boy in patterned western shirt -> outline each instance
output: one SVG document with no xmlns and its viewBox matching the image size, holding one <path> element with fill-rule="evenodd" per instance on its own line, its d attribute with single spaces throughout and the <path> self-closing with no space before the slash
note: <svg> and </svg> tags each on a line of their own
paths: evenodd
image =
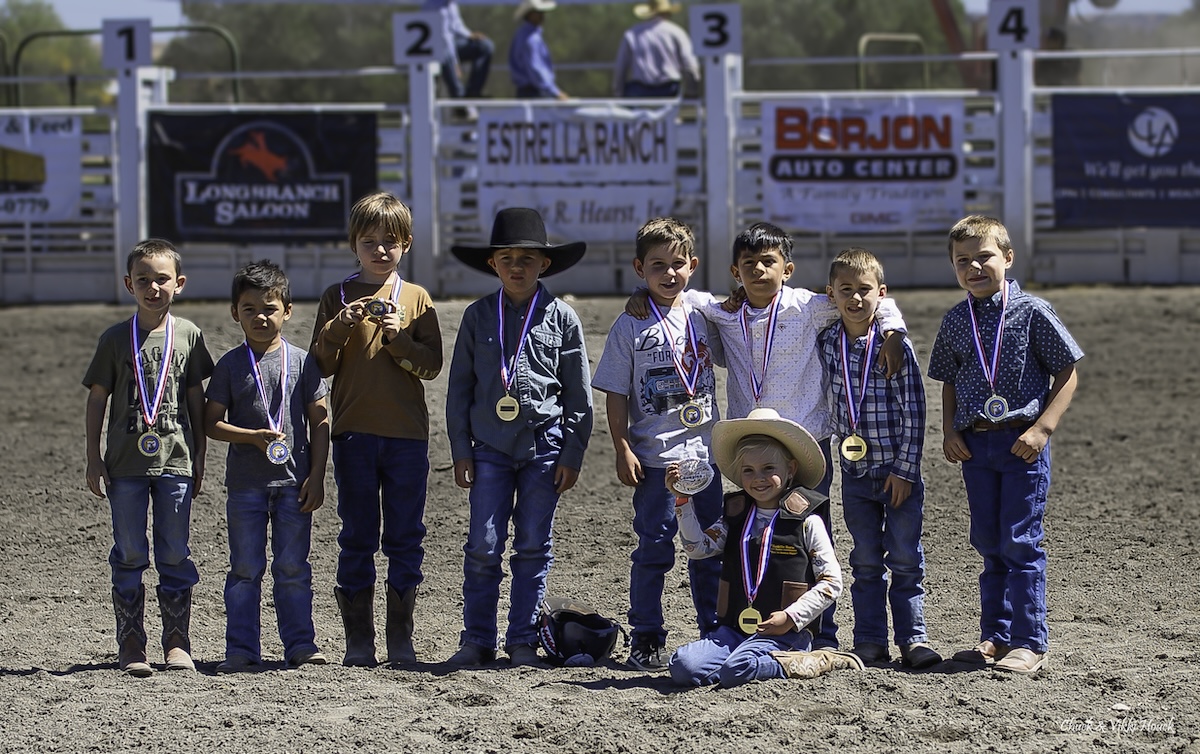
<svg viewBox="0 0 1200 754">
<path fill-rule="evenodd" d="M 943 383 L 943 451 L 948 462 L 961 462 L 971 516 L 970 540 L 985 561 L 980 579 L 981 641 L 976 648 L 956 653 L 955 660 L 1022 674 L 1033 674 L 1045 666 L 1048 647 L 1046 607 L 1046 554 L 1042 547 L 1044 511 L 1050 479 L 1050 438 L 1071 401 L 1077 382 L 1075 364 L 1084 354 L 1047 301 L 1027 294 L 1005 275 L 1015 256 L 1007 230 L 996 218 L 971 215 L 956 223 L 949 233 L 949 251 L 959 285 L 969 294 L 945 316 L 931 352 L 929 376 Z"/>
<path fill-rule="evenodd" d="M 903 339 L 903 367 L 889 378 L 874 362 L 876 350 L 884 337 L 875 314 L 887 292 L 882 264 L 868 250 L 856 247 L 841 252 L 831 265 L 827 294 L 839 311 L 842 319 L 819 334 L 819 353 L 831 388 L 833 432 L 841 439 L 837 452 L 841 467 L 843 516 L 854 543 L 850 556 L 853 578 L 851 596 L 855 614 L 854 651 L 866 664 L 889 661 L 887 645 L 887 604 L 891 605 L 894 638 L 905 666 L 923 670 L 940 662 L 942 658 L 927 643 L 923 609 L 924 552 L 921 543 L 924 491 L 920 468 L 925 426 L 925 396 L 920 369 L 910 340 Z"/>
</svg>

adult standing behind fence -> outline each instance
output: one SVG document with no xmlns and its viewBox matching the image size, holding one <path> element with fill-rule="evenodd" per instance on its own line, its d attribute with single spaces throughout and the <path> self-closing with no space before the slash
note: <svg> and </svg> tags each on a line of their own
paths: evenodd
<svg viewBox="0 0 1200 754">
<path fill-rule="evenodd" d="M 564 100 L 568 98 L 568 94 L 557 87 L 549 50 L 543 37 L 542 26 L 546 12 L 555 8 L 557 4 L 552 0 L 522 0 L 515 13 L 515 19 L 522 21 L 513 38 L 509 53 L 509 68 L 518 98 L 544 98 Z"/>
<path fill-rule="evenodd" d="M 456 0 L 424 0 L 423 10 L 437 11 L 442 19 L 442 34 L 446 41 L 447 56 L 442 62 L 442 75 L 451 98 L 460 99 L 464 97 L 475 98 L 480 97 L 488 76 L 494 48 L 493 42 L 485 35 L 477 31 L 471 31 L 464 23 Z M 464 87 L 462 64 L 470 62 L 472 66 Z"/>
<path fill-rule="evenodd" d="M 679 97 L 685 74 L 690 85 L 698 83 L 700 75 L 698 63 L 688 34 L 669 18 L 681 9 L 680 4 L 673 4 L 668 0 L 652 0 L 634 7 L 634 13 L 641 21 L 628 29 L 622 37 L 615 64 L 613 82 L 613 95 L 625 97 Z"/>
</svg>

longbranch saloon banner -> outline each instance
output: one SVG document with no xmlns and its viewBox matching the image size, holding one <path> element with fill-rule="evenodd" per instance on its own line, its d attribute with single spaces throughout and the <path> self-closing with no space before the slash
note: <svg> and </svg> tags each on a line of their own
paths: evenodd
<svg viewBox="0 0 1200 754">
<path fill-rule="evenodd" d="M 1163 227 L 1195 227 L 1200 224 L 1196 214 L 1200 192 L 1200 97 L 1193 95 L 1054 95 L 1052 99 L 1053 125 L 1053 162 L 1055 225 L 1062 228 Z"/>
<path fill-rule="evenodd" d="M 961 99 L 899 96 L 891 98 L 826 97 L 764 102 L 762 115 L 763 137 L 762 193 L 767 218 L 774 223 L 814 232 L 945 231 L 964 214 L 964 186 L 962 173 L 963 109 Z"/>
<path fill-rule="evenodd" d="M 149 128 L 149 233 L 179 241 L 295 240 L 300 241 L 345 241 L 350 208 L 357 198 L 377 188 L 377 126 L 375 113 L 314 113 L 242 112 L 223 114 L 151 114 Z"/>
<path fill-rule="evenodd" d="M 80 118 L 72 114 L 14 114 L 0 116 L 0 223 L 59 221 L 76 217 L 81 194 L 82 176 L 82 130 Z"/>
<path fill-rule="evenodd" d="M 632 110 L 611 106 L 570 108 L 522 106 L 480 109 L 479 203 L 480 227 L 489 228 L 498 209 L 520 205 L 538 209 L 553 241 L 631 242 L 641 224 L 649 219 L 671 213 L 675 205 L 677 146 L 675 122 L 679 107 L 672 105 L 656 110 Z"/>
</svg>

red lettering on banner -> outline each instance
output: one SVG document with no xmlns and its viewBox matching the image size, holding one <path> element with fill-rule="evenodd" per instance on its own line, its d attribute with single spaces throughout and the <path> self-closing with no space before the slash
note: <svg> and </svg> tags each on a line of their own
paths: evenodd
<svg viewBox="0 0 1200 754">
<path fill-rule="evenodd" d="M 780 150 L 863 151 L 910 150 L 938 148 L 952 149 L 952 120 L 950 115 L 922 115 L 882 116 L 873 124 L 858 116 L 837 117 L 822 115 L 811 118 L 807 108 L 777 108 L 775 116 L 775 149 Z"/>
</svg>

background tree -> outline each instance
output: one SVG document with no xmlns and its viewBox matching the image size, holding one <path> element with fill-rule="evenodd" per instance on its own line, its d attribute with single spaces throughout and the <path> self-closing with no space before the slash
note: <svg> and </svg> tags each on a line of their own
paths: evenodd
<svg viewBox="0 0 1200 754">
<path fill-rule="evenodd" d="M 23 84 L 20 88 L 21 103 L 25 106 L 65 106 L 71 104 L 74 89 L 74 104 L 89 105 L 106 104 L 109 100 L 100 64 L 97 36 L 56 36 L 34 39 L 27 44 L 21 54 L 20 73 L 24 76 L 62 76 L 62 83 Z M 3 61 L 6 75 L 12 73 L 13 57 L 22 40 L 34 32 L 65 30 L 64 25 L 54 9 L 44 0 L 7 0 L 0 10 L 0 30 L 6 46 Z M 15 105 L 17 96 L 16 85 L 5 86 L 5 102 Z"/>
</svg>

